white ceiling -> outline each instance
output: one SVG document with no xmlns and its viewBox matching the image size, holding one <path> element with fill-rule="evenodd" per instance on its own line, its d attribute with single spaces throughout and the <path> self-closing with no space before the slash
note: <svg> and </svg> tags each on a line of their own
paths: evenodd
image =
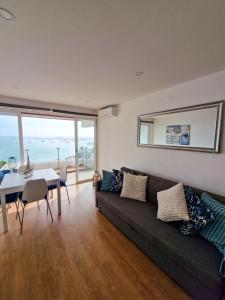
<svg viewBox="0 0 225 300">
<path fill-rule="evenodd" d="M 9 23 L 0 18 L 0 94 L 4 95 L 91 108 L 99 108 L 107 105 L 120 103 L 176 84 L 225 69 L 225 25 L 224 0 L 48 0 L 42 1 L 32 0 L 0 0 L 0 6 L 10 9 L 17 18 Z M 137 71 L 141 71 L 145 74 L 139 78 L 135 75 Z"/>
</svg>

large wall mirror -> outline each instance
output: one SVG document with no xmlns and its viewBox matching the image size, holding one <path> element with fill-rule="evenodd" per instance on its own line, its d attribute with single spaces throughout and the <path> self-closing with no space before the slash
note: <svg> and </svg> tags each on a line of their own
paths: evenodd
<svg viewBox="0 0 225 300">
<path fill-rule="evenodd" d="M 220 136 L 222 125 L 222 121 L 223 101 L 216 102 L 193 106 L 171 110 L 154 113 L 151 113 L 138 116 L 138 146 L 167 148 L 172 149 L 181 149 L 197 151 L 212 152 L 219 152 L 220 146 Z"/>
</svg>

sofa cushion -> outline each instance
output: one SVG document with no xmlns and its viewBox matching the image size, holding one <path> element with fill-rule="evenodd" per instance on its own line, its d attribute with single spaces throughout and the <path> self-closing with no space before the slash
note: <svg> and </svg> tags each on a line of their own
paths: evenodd
<svg viewBox="0 0 225 300">
<path fill-rule="evenodd" d="M 218 272 L 222 256 L 215 246 L 213 246 L 200 236 L 187 237 L 182 235 L 178 229 L 169 223 L 165 223 L 157 219 L 157 207 L 155 204 L 130 200 L 126 198 L 121 198 L 118 194 L 98 192 L 96 194 L 98 201 L 102 201 L 107 207 L 129 224 L 140 234 L 155 245 L 161 251 L 166 255 L 174 260 L 175 264 L 179 264 L 181 266 L 193 277 L 200 281 L 206 288 L 210 289 L 221 288 L 223 281 Z"/>
<path fill-rule="evenodd" d="M 104 170 L 102 172 L 103 175 L 101 187 L 101 191 L 105 191 L 107 192 L 111 191 L 112 183 L 113 176 L 113 172 L 108 171 Z"/>
<path fill-rule="evenodd" d="M 136 200 L 142 201 L 146 201 L 146 190 L 147 176 L 135 175 L 127 173 L 125 173 L 124 176 L 123 183 L 123 187 L 121 193 L 121 197 L 124 197 Z"/>
<path fill-rule="evenodd" d="M 113 169 L 113 176 L 112 180 L 111 191 L 116 193 L 120 193 L 122 189 L 123 183 L 123 173 L 122 171 Z"/>
<path fill-rule="evenodd" d="M 193 235 L 199 232 L 206 225 L 214 220 L 214 215 L 210 210 L 201 200 L 196 194 L 189 186 L 185 186 L 184 188 L 187 205 L 190 218 L 190 220 L 188 221 L 183 221 L 180 227 L 182 234 L 187 235 Z"/>
<path fill-rule="evenodd" d="M 201 197 L 201 199 L 205 205 L 207 205 L 209 208 L 213 213 L 215 217 L 215 220 L 211 223 L 209 224 L 200 231 L 200 234 L 205 238 L 216 246 L 221 252 L 223 255 L 225 248 L 225 205 L 224 205 L 220 203 L 209 195 L 208 193 L 203 193 Z"/>
<path fill-rule="evenodd" d="M 157 218 L 165 222 L 184 220 L 190 220 L 189 216 L 187 206 L 185 195 L 183 185 L 184 184 L 180 183 L 166 190 L 158 192 L 157 196 L 158 200 L 158 207 Z"/>
</svg>

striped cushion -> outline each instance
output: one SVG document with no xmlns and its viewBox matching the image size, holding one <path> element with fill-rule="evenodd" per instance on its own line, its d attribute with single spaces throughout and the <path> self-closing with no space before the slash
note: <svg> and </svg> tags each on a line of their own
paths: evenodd
<svg viewBox="0 0 225 300">
<path fill-rule="evenodd" d="M 201 199 L 204 204 L 213 212 L 215 219 L 213 222 L 208 224 L 208 225 L 201 229 L 200 234 L 205 238 L 212 243 L 219 249 L 222 254 L 224 253 L 225 245 L 225 205 L 222 204 L 213 198 L 207 193 L 204 192 L 201 196 Z"/>
</svg>

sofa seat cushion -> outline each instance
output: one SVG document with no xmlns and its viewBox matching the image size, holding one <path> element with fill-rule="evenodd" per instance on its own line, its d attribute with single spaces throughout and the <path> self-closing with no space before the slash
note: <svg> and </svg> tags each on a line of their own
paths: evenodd
<svg viewBox="0 0 225 300">
<path fill-rule="evenodd" d="M 152 203 L 141 202 L 125 198 L 123 198 L 116 194 L 110 193 L 97 192 L 96 195 L 98 200 L 102 201 L 104 205 L 111 209 L 145 238 L 166 255 L 175 261 L 176 264 L 184 268 L 190 275 L 198 280 L 208 289 L 222 288 L 223 280 L 219 274 L 219 269 L 222 256 L 216 247 L 211 244 L 200 236 L 193 236 L 191 237 L 183 236 L 175 226 L 169 223 L 165 223 L 157 219 L 157 206 Z"/>
</svg>

